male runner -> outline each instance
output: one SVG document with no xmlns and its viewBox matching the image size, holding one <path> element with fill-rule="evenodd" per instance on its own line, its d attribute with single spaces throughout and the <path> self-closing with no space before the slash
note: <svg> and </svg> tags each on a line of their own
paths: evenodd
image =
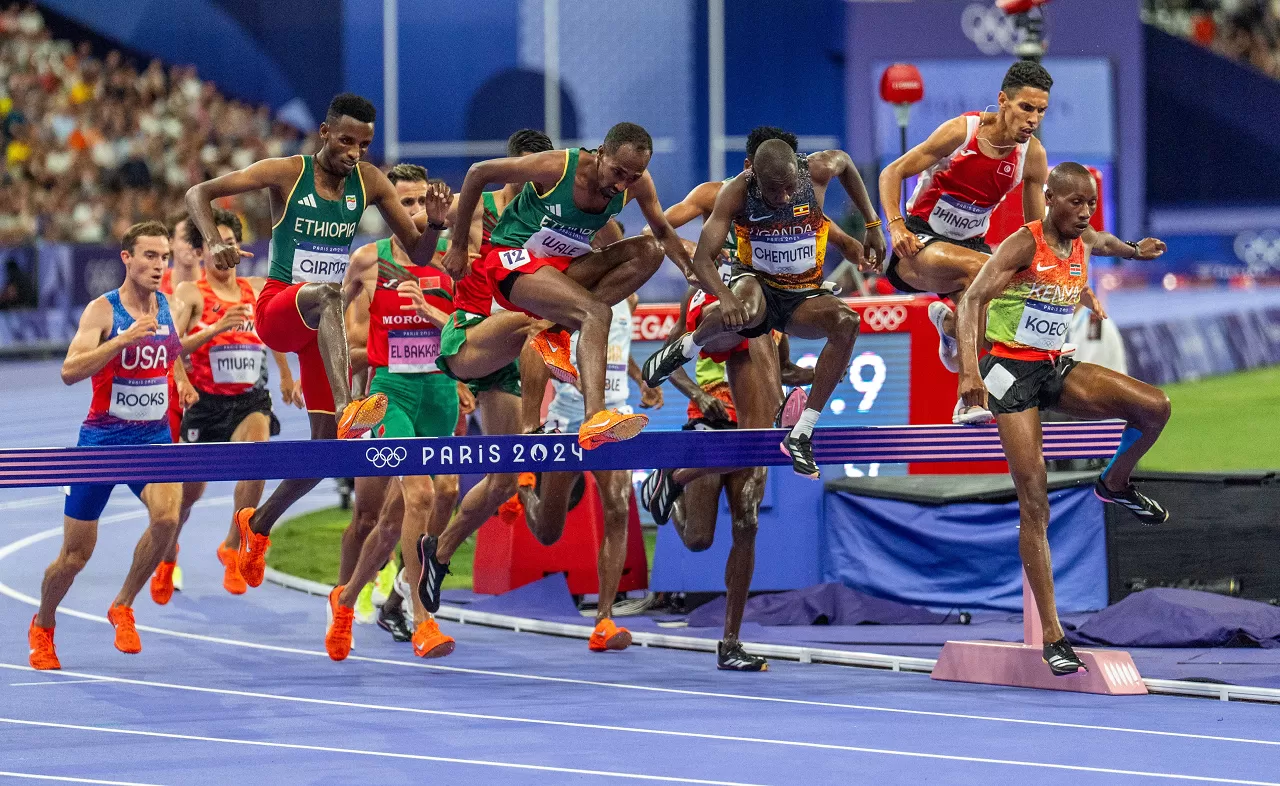
<svg viewBox="0 0 1280 786">
<path fill-rule="evenodd" d="M 190 352 L 190 378 L 198 398 L 186 408 L 180 431 L 181 443 L 237 442 L 262 442 L 280 433 L 280 425 L 272 410 L 271 396 L 267 386 L 266 349 L 255 330 L 254 305 L 265 281 L 260 277 L 238 278 L 234 269 L 221 269 L 211 264 L 206 266 L 203 279 L 179 283 L 172 301 L 174 313 L 192 326 L 183 338 L 184 349 L 211 327 L 217 336 Z M 178 552 L 178 537 L 195 503 L 202 497 L 208 484 L 202 481 L 185 481 L 178 529 L 152 579 L 150 589 L 153 602 L 167 604 L 175 587 L 174 574 Z M 224 569 L 223 587 L 231 594 L 242 594 L 248 589 L 238 570 L 237 557 L 240 535 L 233 516 L 227 537 L 215 552 Z M 235 214 L 221 208 L 213 210 L 221 241 L 239 247 L 242 237 L 242 224 Z M 258 504 L 265 486 L 264 480 L 242 480 L 235 485 L 233 511 Z M 272 351 L 281 379 L 281 390 L 287 397 L 294 387 L 286 356 Z M 187 242 L 202 257 L 205 243 L 194 225 L 186 222 Z"/>
<path fill-rule="evenodd" d="M 1061 354 L 1067 326 L 1084 291 L 1091 254 L 1146 260 L 1160 256 L 1167 246 L 1153 237 L 1134 244 L 1092 229 L 1088 223 L 1097 206 L 1096 184 L 1087 170 L 1077 163 L 1063 163 L 1053 169 L 1047 180 L 1047 218 L 1030 222 L 1003 242 L 980 271 L 959 302 L 957 317 L 960 352 L 960 396 L 967 405 L 988 403 L 995 416 L 1020 506 L 1019 550 L 1043 625 L 1044 658 L 1055 675 L 1072 674 L 1084 666 L 1067 641 L 1057 615 L 1047 528 L 1050 513 L 1039 409 L 1047 408 L 1088 420 L 1120 418 L 1128 422 L 1118 449 L 1094 487 L 1101 500 L 1126 506 L 1145 525 L 1167 521 L 1168 511 L 1133 487 L 1129 474 L 1159 436 L 1170 415 L 1170 401 L 1159 389 L 1097 365 L 1075 361 Z M 991 352 L 979 361 L 980 333 L 984 313 Z"/>
<path fill-rule="evenodd" d="M 393 237 L 359 248 L 352 257 L 343 289 L 358 313 L 354 320 L 368 323 L 366 356 L 371 375 L 370 392 L 386 394 L 389 404 L 378 435 L 387 438 L 452 436 L 458 420 L 458 384 L 435 367 L 440 347 L 440 329 L 453 312 L 452 279 L 439 267 L 415 265 Z M 431 476 L 404 476 L 394 494 L 403 498 L 397 506 L 388 497 L 389 478 L 367 478 L 357 488 L 357 505 L 378 505 L 382 512 L 372 532 L 363 541 L 357 560 L 329 595 L 330 621 L 324 642 L 332 660 L 344 660 L 351 650 L 354 607 L 361 591 L 393 555 L 396 543 L 407 530 L 404 552 L 410 576 L 421 570 L 413 562 L 414 543 L 425 530 L 434 502 L 434 488 Z M 426 169 L 402 163 L 387 174 L 410 217 L 424 211 L 438 211 L 442 220 L 450 204 L 446 199 L 429 196 Z M 416 654 L 422 657 L 441 657 L 453 651 L 453 639 L 441 633 L 434 619 L 426 615 L 412 637 Z"/>
<path fill-rule="evenodd" d="M 161 293 L 172 298 L 176 287 L 184 281 L 198 281 L 203 275 L 200 256 L 187 241 L 185 233 L 190 224 L 186 213 L 182 212 L 168 218 L 169 238 L 172 257 L 169 265 L 165 269 L 159 289 Z M 175 365 L 175 374 L 170 376 L 169 391 L 169 419 L 173 441 L 178 441 L 185 400 L 193 395 L 192 389 L 186 385 L 180 390 L 179 379 L 182 375 Z M 179 586 L 181 575 L 177 573 Z"/>
<path fill-rule="evenodd" d="M 400 205 L 394 188 L 382 172 L 362 159 L 374 135 L 375 108 L 366 99 L 347 93 L 333 99 L 320 129 L 321 149 L 313 156 L 267 159 L 193 187 L 186 194 L 187 205 L 217 267 L 232 268 L 248 253 L 221 242 L 210 204 L 212 200 L 266 188 L 270 195 L 275 223 L 272 231 L 270 270 L 256 309 L 256 330 L 270 349 L 298 353 L 303 394 L 310 414 L 312 439 L 355 438 L 377 425 L 386 409 L 385 395 L 351 400 L 348 349 L 344 332 L 342 283 L 347 270 L 350 245 L 366 205 L 376 206 L 415 264 L 427 264 L 443 224 L 429 226 L 424 234 Z M 320 479 L 289 479 L 281 483 L 261 508 L 239 510 L 236 515 L 241 534 L 240 571 L 248 586 L 258 587 L 262 580 L 271 527 L 292 503 L 316 486 Z"/>
<path fill-rule="evenodd" d="M 884 269 L 885 277 L 901 292 L 934 292 L 958 301 L 992 251 L 985 240 L 991 214 L 1004 197 L 1021 182 L 1024 220 L 1043 219 L 1045 208 L 1043 189 L 1048 170 L 1045 148 L 1034 135 L 1046 112 L 1053 80 L 1040 64 L 1021 60 L 1009 68 L 1002 82 L 996 113 L 970 112 L 943 123 L 922 143 L 885 168 L 880 175 L 880 195 L 894 250 Z M 929 315 L 940 335 L 939 355 L 946 369 L 958 371 L 953 311 L 942 302 L 930 306 Z M 981 409 L 964 409 L 957 405 L 956 423 L 989 423 L 991 414 Z M 905 218 L 900 209 L 903 182 L 914 175 L 922 175 L 908 203 Z"/>
<path fill-rule="evenodd" d="M 169 378 L 172 367 L 179 362 L 181 324 L 176 324 L 165 296 L 157 292 L 170 254 L 167 228 L 156 221 L 132 225 L 122 239 L 121 257 L 127 274 L 121 287 L 94 300 L 85 308 L 63 364 L 62 379 L 67 385 L 92 378 L 93 396 L 89 414 L 81 428 L 77 446 L 166 444 L 172 441 L 167 419 Z M 45 572 L 39 609 L 29 628 L 30 666 L 39 670 L 61 668 L 54 645 L 55 610 L 92 554 L 96 543 L 98 521 L 115 484 L 69 486 L 64 512 L 64 541 L 59 554 Z M 130 488 L 147 506 L 150 524 L 139 540 L 127 578 L 107 613 L 115 631 L 115 647 L 126 654 L 142 650 L 131 605 L 160 560 L 177 527 L 182 490 L 178 483 L 130 484 Z"/>
<path fill-rule="evenodd" d="M 794 472 L 815 479 L 821 474 L 813 458 L 811 435 L 822 409 L 848 366 L 860 323 L 858 315 L 823 285 L 822 266 L 829 223 L 821 207 L 826 187 L 832 178 L 838 178 L 856 205 L 865 189 L 850 157 L 842 151 L 825 151 L 805 157 L 797 155 L 785 141 L 774 139 L 761 143 L 750 170 L 741 173 L 721 189 L 712 214 L 703 228 L 692 263 L 699 279 L 710 278 L 718 301 L 704 309 L 700 324 L 650 357 L 644 365 L 645 382 L 655 387 L 704 347 L 735 342 L 735 335 L 748 339 L 766 335 L 773 329 L 803 338 L 826 338 L 827 342 L 816 363 L 814 382 L 804 412 L 779 447 L 792 458 Z M 729 287 L 716 276 L 712 260 L 723 246 L 732 223 L 739 240 L 738 259 Z M 744 420 L 746 406 L 735 388 L 735 401 Z M 761 363 L 777 357 L 761 351 Z"/>
<path fill-rule="evenodd" d="M 482 277 L 481 286 L 458 288 L 458 312 L 446 327 L 442 339 L 441 368 L 461 380 L 482 378 L 518 358 L 526 338 L 502 319 L 486 319 L 493 298 L 506 309 L 528 313 L 581 333 L 579 361 L 586 416 L 578 440 L 585 449 L 635 436 L 648 421 L 644 415 L 615 413 L 604 410 L 605 354 L 611 306 L 629 296 L 654 273 L 662 261 L 662 248 L 686 271 L 689 255 L 663 215 L 648 168 L 653 143 L 647 131 L 633 123 L 620 123 L 611 128 L 599 150 L 571 149 L 482 162 L 471 166 L 461 191 L 456 213 L 471 216 L 486 182 L 527 183 L 493 228 L 491 249 L 473 265 L 470 275 Z M 592 241 L 630 199 L 636 200 L 657 238 L 632 237 L 595 250 Z M 536 345 L 555 376 L 566 381 L 578 380 L 578 372 L 568 357 L 569 333 L 560 329 L 540 335 Z M 467 241 L 460 233 L 454 237 L 443 264 L 458 279 L 467 269 Z"/>
<path fill-rule="evenodd" d="M 613 622 L 612 611 L 626 559 L 628 522 L 631 496 L 631 470 L 594 471 L 602 506 L 604 535 L 598 554 L 599 591 L 595 628 L 588 642 L 590 651 L 622 650 L 631 644 L 631 633 Z M 631 358 L 632 315 L 639 297 L 632 293 L 624 302 L 613 305 L 607 353 L 606 406 L 618 412 L 628 412 L 629 379 L 635 379 L 641 386 L 640 406 L 644 408 L 660 408 L 664 402 L 661 391 L 643 385 L 638 367 Z M 521 473 L 518 499 L 523 518 L 539 542 L 549 546 L 559 541 L 564 529 L 572 489 L 582 475 L 576 472 L 542 473 L 540 486 L 533 473 Z M 545 430 L 554 433 L 574 433 L 580 428 L 583 418 L 583 395 L 573 384 L 556 380 L 555 395 L 548 409 Z M 521 366 L 526 418 L 537 418 L 550 375 L 549 369 L 542 362 L 529 362 Z M 576 333 L 571 338 L 571 352 L 576 349 L 580 335 Z"/>
</svg>

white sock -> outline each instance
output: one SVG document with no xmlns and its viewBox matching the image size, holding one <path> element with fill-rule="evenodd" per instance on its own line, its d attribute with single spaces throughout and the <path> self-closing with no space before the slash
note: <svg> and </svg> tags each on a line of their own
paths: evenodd
<svg viewBox="0 0 1280 786">
<path fill-rule="evenodd" d="M 802 435 L 811 436 L 820 415 L 820 411 L 810 408 L 806 408 L 802 413 L 790 433 L 790 437 L 798 437 Z"/>
<path fill-rule="evenodd" d="M 694 340 L 693 333 L 688 331 L 680 340 L 680 350 L 683 356 L 687 359 L 692 359 L 697 356 L 701 348 Z"/>
</svg>

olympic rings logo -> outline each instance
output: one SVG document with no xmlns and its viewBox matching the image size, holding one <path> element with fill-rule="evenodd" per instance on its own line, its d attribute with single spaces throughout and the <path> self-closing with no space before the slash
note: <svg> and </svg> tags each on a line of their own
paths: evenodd
<svg viewBox="0 0 1280 786">
<path fill-rule="evenodd" d="M 1010 17 L 996 7 L 972 2 L 964 9 L 961 20 L 961 27 L 966 37 L 973 41 L 982 53 L 988 55 L 998 55 L 1004 53 L 1013 53 L 1017 38 L 1016 29 Z"/>
<path fill-rule="evenodd" d="M 366 458 L 375 468 L 398 467 L 407 457 L 407 450 L 403 447 L 389 448 L 385 447 L 381 448 L 371 447 L 366 451 Z"/>
<path fill-rule="evenodd" d="M 1240 233 L 1234 240 L 1233 249 L 1240 260 L 1245 262 L 1251 272 L 1258 274 L 1264 273 L 1271 269 L 1280 269 L 1280 234 L 1274 230 L 1265 230 L 1261 232 L 1248 231 Z"/>
<path fill-rule="evenodd" d="M 908 315 L 905 307 L 901 306 L 886 307 L 871 307 L 864 309 L 862 317 L 863 322 L 876 332 L 894 331 L 906 321 Z"/>
</svg>

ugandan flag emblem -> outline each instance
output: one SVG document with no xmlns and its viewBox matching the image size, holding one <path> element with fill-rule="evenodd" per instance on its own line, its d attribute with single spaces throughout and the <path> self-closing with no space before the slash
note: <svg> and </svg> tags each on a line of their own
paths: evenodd
<svg viewBox="0 0 1280 786">
<path fill-rule="evenodd" d="M 793 217 L 800 217 L 809 215 L 810 211 L 809 203 L 793 206 Z"/>
</svg>

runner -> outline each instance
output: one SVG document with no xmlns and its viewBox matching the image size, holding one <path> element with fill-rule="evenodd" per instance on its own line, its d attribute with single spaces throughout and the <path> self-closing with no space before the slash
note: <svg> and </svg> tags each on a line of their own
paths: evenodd
<svg viewBox="0 0 1280 786">
<path fill-rule="evenodd" d="M 711 279 L 718 301 L 705 308 L 696 329 L 667 344 L 644 363 L 645 382 L 654 387 L 707 346 L 721 349 L 720 343 L 767 335 L 773 329 L 803 338 L 826 338 L 826 344 L 816 363 L 814 381 L 805 410 L 779 447 L 792 458 L 795 473 L 817 479 L 820 473 L 813 459 L 811 435 L 820 413 L 848 366 L 859 327 L 859 316 L 824 286 L 821 274 L 829 222 L 822 209 L 826 185 L 837 177 L 856 205 L 864 188 L 850 157 L 842 151 L 825 151 L 806 157 L 797 155 L 785 141 L 774 139 L 760 144 L 751 170 L 743 172 L 722 188 L 711 217 L 704 225 L 693 263 L 699 279 Z M 716 276 L 712 259 L 724 245 L 731 223 L 738 237 L 738 260 L 728 286 Z M 753 410 L 751 421 L 765 423 L 743 427 L 767 427 L 779 404 L 770 404 L 767 417 Z M 771 380 L 777 380 L 775 353 L 759 351 L 760 363 L 773 366 Z M 735 388 L 740 417 L 745 415 L 744 399 Z M 768 391 L 780 391 L 780 383 L 774 383 Z M 765 369 L 756 368 L 752 374 L 763 374 Z"/>
<path fill-rule="evenodd" d="M 159 291 L 172 299 L 176 287 L 184 281 L 198 281 L 203 275 L 200 256 L 186 239 L 186 234 L 189 221 L 186 212 L 181 212 L 168 219 L 169 237 L 172 256 L 170 265 L 165 268 Z M 168 415 L 173 441 L 178 441 L 184 405 L 185 396 L 180 393 L 176 374 L 170 376 L 169 393 L 169 411 Z M 180 588 L 180 572 L 175 575 Z"/>
<path fill-rule="evenodd" d="M 452 436 L 458 421 L 458 385 L 434 365 L 440 349 L 440 330 L 453 311 L 453 281 L 441 268 L 415 265 L 393 237 L 359 248 L 351 259 L 346 288 L 355 309 L 354 321 L 367 326 L 366 359 L 371 375 L 369 391 L 386 395 L 389 407 L 377 434 L 387 438 Z M 412 561 L 413 543 L 425 531 L 436 493 L 431 476 L 405 476 L 389 494 L 389 477 L 359 479 L 356 504 L 366 510 L 375 505 L 381 509 L 376 525 L 363 541 L 355 564 L 343 567 L 338 584 L 329 594 L 329 625 L 324 642 L 332 660 L 345 660 L 351 649 L 355 602 L 362 590 L 394 555 L 395 545 L 406 529 L 412 533 L 406 553 L 410 576 L 418 570 Z M 387 173 L 401 204 L 412 217 L 421 212 L 438 210 L 442 220 L 450 203 L 430 197 L 426 170 L 418 165 L 400 164 Z M 416 654 L 422 657 L 441 657 L 453 651 L 453 639 L 443 634 L 432 616 L 424 615 L 412 637 Z M 451 475 L 450 484 L 456 499 L 457 477 Z"/>
<path fill-rule="evenodd" d="M 1019 550 L 1043 626 L 1044 658 L 1055 676 L 1074 673 L 1084 666 L 1068 643 L 1057 614 L 1047 529 L 1050 509 L 1039 410 L 1052 409 L 1083 420 L 1124 419 L 1127 423 L 1117 451 L 1094 486 L 1101 500 L 1125 506 L 1144 524 L 1159 524 L 1168 519 L 1168 512 L 1129 482 L 1134 466 L 1158 438 L 1170 415 L 1170 401 L 1159 389 L 1097 365 L 1077 362 L 1061 354 L 1067 326 L 1086 286 L 1089 257 L 1094 254 L 1144 260 L 1160 257 L 1167 246 L 1153 237 L 1133 244 L 1090 228 L 1089 221 L 1097 206 L 1096 184 L 1087 169 L 1072 162 L 1055 167 L 1047 179 L 1047 218 L 1030 222 L 1001 244 L 960 300 L 957 313 L 960 369 L 959 394 L 967 405 L 990 403 L 1017 492 L 1020 511 Z M 991 352 L 979 360 L 980 332 L 984 315 Z"/>
<path fill-rule="evenodd" d="M 1045 148 L 1034 135 L 1046 112 L 1053 80 L 1041 64 L 1020 60 L 1009 68 L 1002 82 L 996 113 L 970 112 L 943 123 L 922 143 L 882 170 L 879 181 L 881 202 L 889 227 L 894 252 L 885 266 L 885 277 L 898 289 L 905 292 L 933 292 L 958 302 L 992 252 L 985 239 L 992 211 L 1021 182 L 1024 220 L 1040 220 L 1045 214 L 1044 186 L 1048 171 Z M 954 313 L 945 303 L 932 304 L 928 311 L 940 338 L 939 355 L 946 369 L 958 371 Z M 958 404 L 953 420 L 957 423 L 990 423 L 991 413 L 979 408 L 965 408 Z M 904 216 L 900 209 L 904 180 L 921 174 Z"/>
<path fill-rule="evenodd" d="M 588 642 L 590 651 L 622 650 L 631 644 L 631 632 L 613 623 L 612 612 L 627 555 L 627 528 L 632 490 L 630 470 L 594 471 L 602 506 L 604 535 L 599 550 L 598 568 L 599 590 L 595 629 Z M 521 473 L 517 503 L 504 518 L 526 522 L 540 543 L 549 546 L 559 541 L 564 529 L 572 490 L 582 477 L 580 472 L 542 473 L 540 481 L 531 473 Z M 663 405 L 662 391 L 645 386 L 640 380 L 640 370 L 631 357 L 632 315 L 639 299 L 634 293 L 623 302 L 613 305 L 607 352 L 606 406 L 620 412 L 628 412 L 629 380 L 634 379 L 641 387 L 640 407 L 659 408 Z M 574 433 L 580 428 L 583 417 L 583 395 L 572 383 L 554 381 L 555 395 L 549 407 L 544 430 L 551 433 Z M 522 380 L 526 417 L 538 418 L 550 374 L 549 369 L 541 361 L 522 364 Z M 580 334 L 574 333 L 571 339 L 571 353 L 576 350 Z"/>
<path fill-rule="evenodd" d="M 351 401 L 347 342 L 344 334 L 342 282 L 347 271 L 349 247 L 366 204 L 376 206 L 415 264 L 428 263 L 443 225 L 432 224 L 424 234 L 399 204 L 394 187 L 376 167 L 361 160 L 373 138 L 375 109 L 366 99 L 347 93 L 334 98 L 319 131 L 323 147 L 313 156 L 267 159 L 191 188 L 185 197 L 192 219 L 210 247 L 209 254 L 217 267 L 231 268 L 250 254 L 220 240 L 210 202 L 225 197 L 268 188 L 274 218 L 269 277 L 259 298 L 255 320 L 258 333 L 269 348 L 299 355 L 301 385 L 309 414 L 313 439 L 356 438 L 379 423 L 387 405 L 383 394 Z M 250 587 L 262 582 L 270 529 L 287 508 L 320 481 L 316 479 L 289 479 L 280 484 L 261 508 L 236 511 L 241 537 L 239 560 L 241 574 Z"/>
<path fill-rule="evenodd" d="M 179 438 L 183 443 L 238 442 L 261 442 L 279 434 L 280 425 L 272 410 L 266 363 L 267 351 L 254 329 L 254 304 L 265 282 L 262 278 L 239 278 L 233 269 L 223 270 L 208 264 L 203 278 L 196 282 L 184 281 L 178 285 L 173 302 L 174 313 L 192 326 L 183 340 L 184 349 L 190 349 L 191 378 L 197 399 L 186 407 Z M 175 575 L 179 535 L 195 503 L 204 495 L 206 482 L 185 482 L 178 531 L 151 579 L 150 594 L 156 604 L 166 605 L 176 587 Z M 240 537 L 233 515 L 228 536 L 215 552 L 224 569 L 223 587 L 231 594 L 243 594 L 247 587 L 239 572 L 236 558 Z M 222 242 L 239 247 L 243 235 L 240 219 L 228 210 L 213 210 Z M 241 480 L 235 485 L 233 511 L 259 503 L 265 484 L 263 480 Z M 272 351 L 281 379 L 281 393 L 286 404 L 302 405 L 300 391 L 295 387 L 285 355 Z M 204 251 L 203 237 L 193 225 L 187 224 L 187 241 L 201 259 Z M 207 331 L 216 334 L 209 342 L 202 340 Z"/>
<path fill-rule="evenodd" d="M 121 287 L 93 300 L 84 311 L 62 367 L 62 379 L 67 385 L 92 378 L 93 399 L 76 444 L 82 446 L 163 444 L 172 442 L 167 420 L 169 376 L 182 351 L 179 336 L 184 326 L 172 316 L 166 296 L 157 292 L 170 254 L 167 228 L 156 221 L 132 225 L 123 236 L 121 258 L 125 266 L 125 280 Z M 64 510 L 64 539 L 59 555 L 47 569 L 43 580 L 39 609 L 29 628 L 30 666 L 40 670 L 61 668 L 54 644 L 55 611 L 92 554 L 96 543 L 98 521 L 115 485 L 70 485 Z M 106 615 L 115 629 L 115 647 L 126 654 L 142 651 L 131 605 L 160 560 L 177 527 L 181 497 L 181 485 L 174 483 L 130 484 L 130 490 L 146 504 L 150 521 L 135 550 L 130 570 Z"/>
</svg>

